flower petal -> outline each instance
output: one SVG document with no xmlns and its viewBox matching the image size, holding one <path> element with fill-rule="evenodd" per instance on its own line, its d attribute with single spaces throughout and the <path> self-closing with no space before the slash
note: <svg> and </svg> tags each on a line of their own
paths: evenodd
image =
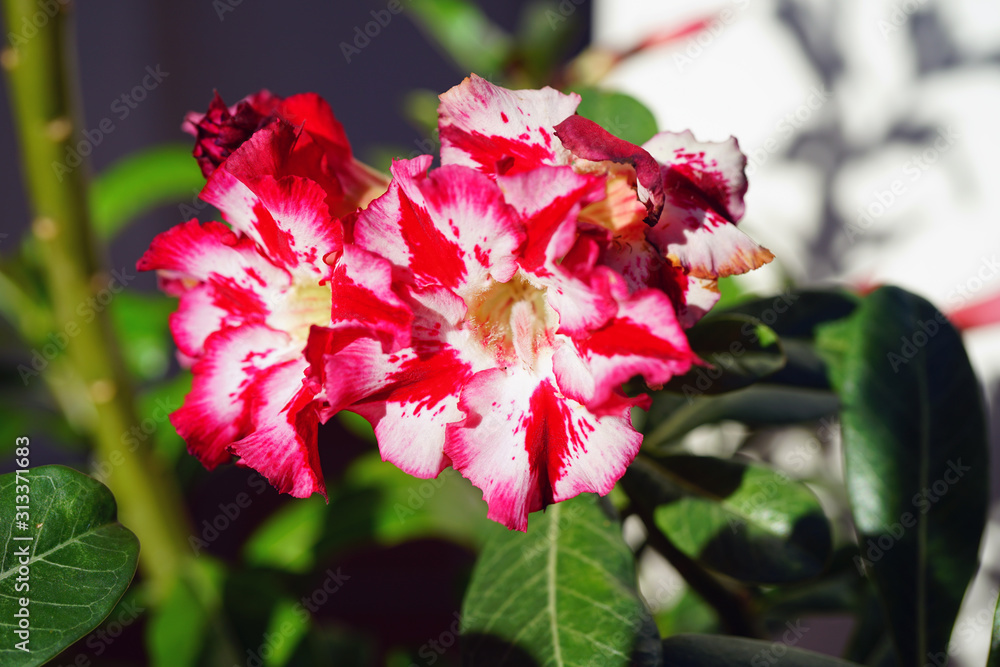
<svg viewBox="0 0 1000 667">
<path fill-rule="evenodd" d="M 179 434 L 187 442 L 189 451 L 210 469 L 231 459 L 227 447 L 235 441 L 247 435 L 252 425 L 247 395 L 264 371 L 283 360 L 289 340 L 287 335 L 259 324 L 221 330 L 209 336 L 205 346 L 205 354 L 193 367 L 194 379 L 192 389 L 181 408 L 171 414 L 170 419 Z"/>
<path fill-rule="evenodd" d="M 440 96 L 439 125 L 442 164 L 464 165 L 495 175 L 518 173 L 545 164 L 567 164 L 569 157 L 553 134 L 551 128 L 574 113 L 581 100 L 577 94 L 565 94 L 548 87 L 538 90 L 510 90 L 496 86 L 475 74 Z"/>
<path fill-rule="evenodd" d="M 638 451 L 642 436 L 630 428 L 626 412 L 619 416 L 598 418 L 577 403 L 561 395 L 548 379 L 540 379 L 527 373 L 492 369 L 476 374 L 463 391 L 460 406 L 470 414 L 466 420 L 448 427 L 448 439 L 445 450 L 455 468 L 481 490 L 489 507 L 488 516 L 512 529 L 527 530 L 528 513 L 584 492 L 608 493 Z"/>
<path fill-rule="evenodd" d="M 235 327 L 247 322 L 265 322 L 283 301 L 283 293 L 291 283 L 288 273 L 274 265 L 248 237 L 239 238 L 224 224 L 216 222 L 201 224 L 193 220 L 159 234 L 137 264 L 138 270 L 159 270 L 162 285 L 169 291 L 181 296 L 179 310 L 171 316 L 171 328 L 178 346 L 184 354 L 195 357 L 201 354 L 205 339 L 212 333 L 224 327 Z"/>
<path fill-rule="evenodd" d="M 505 199 L 524 219 L 526 242 L 520 254 L 519 265 L 526 270 L 541 273 L 562 259 L 572 246 L 576 235 L 577 218 L 581 208 L 603 196 L 604 186 L 603 179 L 592 175 L 578 174 L 569 167 L 542 166 L 529 172 L 497 177 L 497 182 L 503 192 Z"/>
<path fill-rule="evenodd" d="M 377 331 L 385 346 L 391 351 L 410 344 L 410 333 L 413 315 L 408 305 L 401 300 L 392 289 L 392 265 L 386 260 L 355 245 L 348 245 L 336 265 L 331 282 L 333 301 L 332 323 L 337 327 L 360 327 L 373 332 Z"/>
<path fill-rule="evenodd" d="M 554 131 L 564 146 L 576 157 L 595 162 L 609 161 L 621 164 L 631 165 L 635 170 L 638 197 L 647 209 L 646 222 L 652 226 L 659 219 L 664 203 L 664 185 L 660 175 L 660 167 L 652 155 L 643 148 L 614 136 L 595 122 L 580 116 L 571 116 L 554 127 Z"/>
<path fill-rule="evenodd" d="M 392 170 L 394 179 L 388 192 L 359 214 L 354 227 L 354 241 L 362 247 L 377 253 L 411 274 L 410 280 L 417 286 L 438 285 L 454 290 L 481 284 L 490 276 L 502 282 L 510 279 L 517 267 L 515 253 L 525 238 L 515 214 L 505 203 L 497 185 L 485 176 L 463 167 L 442 167 L 427 175 L 430 157 L 424 156 L 415 160 L 394 162 Z"/>
<path fill-rule="evenodd" d="M 774 254 L 759 245 L 735 226 L 744 213 L 743 199 L 748 185 L 743 171 L 746 161 L 735 139 L 719 143 L 696 142 L 690 132 L 675 134 L 664 132 L 654 137 L 643 146 L 660 162 L 666 200 L 662 215 L 649 236 L 665 255 L 676 257 L 692 277 L 710 279 L 747 272 L 771 261 Z"/>
<path fill-rule="evenodd" d="M 583 401 L 591 410 L 604 415 L 607 403 L 616 408 L 620 404 L 615 395 L 622 383 L 639 374 L 652 386 L 661 385 L 676 375 L 686 373 L 697 360 L 676 317 L 672 303 L 664 293 L 654 289 L 642 290 L 626 297 L 619 291 L 620 305 L 617 317 L 604 327 L 583 338 L 575 340 L 576 347 L 594 375 L 594 394 Z"/>
<path fill-rule="evenodd" d="M 314 403 L 315 396 L 303 382 L 308 365 L 302 357 L 274 366 L 259 374 L 248 392 L 253 429 L 249 435 L 231 444 L 228 451 L 241 457 L 240 463 L 248 466 L 263 474 L 279 492 L 302 498 L 318 493 L 326 496 L 317 447 L 318 410 Z"/>
</svg>

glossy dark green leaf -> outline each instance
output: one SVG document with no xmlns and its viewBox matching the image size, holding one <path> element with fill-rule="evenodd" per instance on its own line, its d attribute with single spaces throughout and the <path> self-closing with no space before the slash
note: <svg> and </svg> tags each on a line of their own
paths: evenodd
<svg viewBox="0 0 1000 667">
<path fill-rule="evenodd" d="M 897 288 L 884 287 L 866 297 L 854 318 L 842 368 L 834 375 L 843 404 L 842 417 L 846 483 L 859 539 L 860 559 L 882 599 L 901 664 L 922 664 L 928 654 L 945 651 L 964 592 L 978 565 L 977 556 L 987 508 L 987 440 L 985 418 L 979 387 L 958 333 L 928 301 Z"/>
<path fill-rule="evenodd" d="M 192 154 L 190 145 L 177 144 L 154 147 L 124 158 L 99 175 L 92 184 L 90 194 L 91 214 L 94 226 L 99 235 L 106 239 L 111 238 L 125 225 L 141 214 L 159 205 L 174 202 L 189 202 L 193 200 L 206 182 Z"/>
<path fill-rule="evenodd" d="M 697 427 L 728 420 L 763 426 L 785 425 L 819 419 L 836 413 L 840 403 L 835 395 L 827 391 L 789 388 L 759 384 L 729 394 L 699 397 L 689 400 L 680 395 L 661 392 L 653 393 L 653 402 L 644 429 L 646 435 L 643 442 L 644 450 L 655 451 L 669 446 Z"/>
<path fill-rule="evenodd" d="M 705 318 L 704 322 L 710 322 L 716 318 L 737 315 L 750 318 L 754 321 L 771 327 L 781 339 L 786 361 L 784 368 L 780 369 L 767 378 L 768 383 L 827 390 L 830 386 L 826 365 L 827 357 L 817 347 L 817 340 L 824 328 L 833 322 L 842 321 L 856 309 L 860 299 L 855 295 L 843 290 L 787 290 L 779 295 L 742 301 L 725 309 L 716 309 Z"/>
<path fill-rule="evenodd" d="M 503 66 L 509 57 L 512 39 L 500 28 L 474 3 L 467 0 L 409 0 L 404 6 L 423 30 L 451 57 L 463 72 L 474 72 L 486 78 L 490 78 L 501 74 Z"/>
<path fill-rule="evenodd" d="M 605 506 L 593 495 L 587 494 L 549 507 L 544 514 L 532 514 L 527 533 L 502 531 L 487 543 L 478 560 L 464 601 L 462 624 L 464 664 L 472 666 L 486 665 L 565 664 L 587 664 L 597 656 L 605 666 L 627 665 L 644 634 L 649 615 L 636 590 L 633 555 L 622 538 L 620 523 L 606 513 Z"/>
<path fill-rule="evenodd" d="M 792 644 L 802 638 L 801 631 L 793 627 L 788 630 L 788 642 L 772 642 L 714 635 L 679 635 L 665 639 L 663 643 L 664 664 L 673 667 L 731 667 L 735 665 L 774 665 L 779 664 L 783 667 L 848 667 L 855 664 L 817 653 L 796 648 Z"/>
<path fill-rule="evenodd" d="M 697 366 L 689 373 L 674 378 L 664 386 L 665 390 L 680 393 L 689 399 L 696 396 L 724 393 L 747 387 L 773 374 L 785 365 L 786 359 L 781 343 L 772 329 L 748 317 L 739 315 L 717 317 L 694 326 L 687 333 L 692 350 L 710 366 Z"/>
<path fill-rule="evenodd" d="M 612 134 L 631 143 L 639 145 L 645 142 L 657 133 L 657 124 L 652 112 L 636 99 L 623 93 L 611 92 L 595 88 L 574 88 L 573 92 L 581 94 L 582 100 L 577 110 L 578 114 L 595 122 Z"/>
<path fill-rule="evenodd" d="M 0 623 L 8 627 L 19 622 L 20 609 L 27 609 L 29 629 L 27 653 L 15 648 L 25 637 L 15 638 L 14 628 L 5 631 L 6 639 L 0 647 L 0 664 L 16 667 L 42 664 L 91 631 L 112 611 L 131 581 L 136 569 L 139 547 L 137 537 L 116 521 L 116 504 L 110 491 L 96 480 L 63 466 L 46 466 L 32 469 L 19 477 L 16 472 L 0 476 L 0 502 L 5 516 L 12 517 L 2 531 L 2 555 L 0 565 Z M 13 512 L 27 504 L 29 517 L 23 525 Z M 28 556 L 19 556 L 19 551 L 26 547 Z M 21 605 L 22 598 L 28 602 L 26 607 Z"/>
<path fill-rule="evenodd" d="M 742 301 L 725 309 L 716 309 L 706 316 L 706 320 L 729 315 L 741 315 L 752 318 L 770 327 L 782 338 L 814 338 L 817 327 L 824 323 L 845 318 L 851 315 L 858 306 L 859 298 L 852 293 L 842 290 L 787 290 L 778 295 Z"/>
<path fill-rule="evenodd" d="M 830 556 L 831 546 L 830 526 L 815 495 L 804 485 L 761 465 L 711 457 L 669 456 L 654 460 L 641 455 L 630 467 L 623 480 L 626 491 L 638 503 L 652 510 L 656 525 L 680 551 L 710 569 L 740 580 L 758 583 L 784 583 L 812 577 L 822 572 Z"/>
</svg>

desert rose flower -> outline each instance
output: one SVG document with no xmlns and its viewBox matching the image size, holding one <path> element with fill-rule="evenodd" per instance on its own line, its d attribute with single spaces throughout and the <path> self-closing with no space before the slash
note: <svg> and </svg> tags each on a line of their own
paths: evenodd
<svg viewBox="0 0 1000 667">
<path fill-rule="evenodd" d="M 548 167 L 492 178 L 467 167 L 452 164 L 429 172 L 431 155 L 394 163 L 389 191 L 359 214 L 331 281 L 334 295 L 333 327 L 313 330 L 309 353 L 331 410 L 348 407 L 373 423 L 383 458 L 418 477 L 434 477 L 450 464 L 483 490 L 491 518 L 518 530 L 526 529 L 528 513 L 586 491 L 608 493 L 636 454 L 642 438 L 630 425 L 629 409 L 647 398 L 625 396 L 620 385 L 637 374 L 655 386 L 688 369 L 695 360 L 668 295 L 656 289 L 630 290 L 621 276 L 599 260 L 612 235 L 597 226 L 580 234 L 577 228 L 581 211 L 605 198 L 604 178 L 574 172 L 570 167 Z"/>
<path fill-rule="evenodd" d="M 683 326 L 690 327 L 719 300 L 717 278 L 755 270 L 774 257 L 736 227 L 744 212 L 743 198 L 748 187 L 744 172 L 746 160 L 734 138 L 722 143 L 697 142 L 691 133 L 660 132 L 640 147 L 617 138 L 593 122 L 574 114 L 581 98 L 575 94 L 564 94 L 549 88 L 538 90 L 506 90 L 474 75 L 441 96 L 439 112 L 442 163 L 470 166 L 493 177 L 526 172 L 543 165 L 568 165 L 578 172 L 603 175 L 607 196 L 582 212 L 580 223 L 602 226 L 612 232 L 614 241 L 604 260 L 621 274 L 632 290 L 654 286 L 670 294 Z"/>
<path fill-rule="evenodd" d="M 621 385 L 637 374 L 655 388 L 698 362 L 682 331 L 710 308 L 717 297 L 714 280 L 767 262 L 772 256 L 736 229 L 746 186 L 743 157 L 734 144 L 697 145 L 686 135 L 659 135 L 644 148 L 623 141 L 573 113 L 580 99 L 551 90 L 509 91 L 474 77 L 444 95 L 439 112 L 443 167 L 429 172 L 431 156 L 395 162 L 390 190 L 357 217 L 332 281 L 335 307 L 332 327 L 313 330 L 309 352 L 314 380 L 329 402 L 329 410 L 349 408 L 372 422 L 383 458 L 418 477 L 433 477 L 450 464 L 482 490 L 492 519 L 524 531 L 529 513 L 583 492 L 608 493 L 637 453 L 642 437 L 631 426 L 629 409 L 649 399 L 624 395 Z"/>
<path fill-rule="evenodd" d="M 210 177 L 200 196 L 220 209 L 228 223 L 189 221 L 157 236 L 138 264 L 139 270 L 158 270 L 162 289 L 181 298 L 178 312 L 171 317 L 171 327 L 182 362 L 193 369 L 193 387 L 182 406 L 170 419 L 194 455 L 209 469 L 234 458 L 264 474 L 277 489 L 302 498 L 325 490 L 317 453 L 316 432 L 324 399 L 304 378 L 309 365 L 303 354 L 311 325 L 330 324 L 332 267 L 325 260 L 342 252 L 343 227 L 338 217 L 353 212 L 386 189 L 386 180 L 354 160 L 342 129 L 325 102 L 311 93 L 279 100 L 264 91 L 227 111 L 217 97 L 207 115 L 188 117 L 189 123 L 204 130 L 210 123 L 217 135 L 200 134 L 195 151 Z"/>
</svg>

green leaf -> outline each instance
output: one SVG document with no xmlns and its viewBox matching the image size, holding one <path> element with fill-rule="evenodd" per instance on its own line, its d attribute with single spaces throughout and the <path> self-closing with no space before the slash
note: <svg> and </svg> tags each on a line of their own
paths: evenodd
<svg viewBox="0 0 1000 667">
<path fill-rule="evenodd" d="M 91 215 L 97 233 L 104 239 L 110 239 L 137 216 L 159 205 L 174 202 L 186 202 L 194 200 L 205 183 L 205 179 L 192 155 L 190 145 L 171 144 L 153 147 L 127 157 L 117 162 L 94 179 L 90 192 Z"/>
<path fill-rule="evenodd" d="M 831 545 L 830 526 L 816 497 L 806 486 L 764 466 L 731 460 L 684 455 L 664 457 L 655 461 L 645 456 L 636 459 L 622 480 L 627 492 L 640 505 L 652 510 L 655 523 L 680 551 L 710 569 L 740 580 L 758 583 L 784 583 L 812 577 L 823 571 L 830 557 Z"/>
<path fill-rule="evenodd" d="M 517 62 L 530 78 L 528 87 L 539 88 L 549 82 L 567 53 L 573 39 L 583 28 L 584 11 L 579 7 L 571 5 L 573 12 L 567 13 L 565 7 L 561 9 L 559 0 L 535 0 L 526 6 L 519 17 L 518 28 L 515 35 L 516 43 Z"/>
<path fill-rule="evenodd" d="M 857 296 L 844 290 L 787 290 L 781 294 L 744 301 L 723 309 L 716 308 L 704 318 L 709 321 L 720 316 L 741 315 L 752 318 L 770 327 L 782 338 L 814 338 L 818 328 L 825 323 L 846 318 L 854 312 L 860 301 Z"/>
<path fill-rule="evenodd" d="M 644 450 L 653 451 L 666 448 L 699 426 L 731 420 L 753 425 L 769 426 L 793 424 L 822 418 L 837 413 L 839 402 L 835 395 L 827 391 L 796 389 L 759 384 L 728 394 L 687 399 L 677 395 L 660 392 L 653 394 L 653 402 L 645 427 Z"/>
<path fill-rule="evenodd" d="M 405 6 L 416 22 L 455 62 L 462 72 L 474 72 L 488 78 L 500 75 L 511 51 L 511 38 L 488 18 L 478 6 L 466 0 L 410 0 Z"/>
<path fill-rule="evenodd" d="M 142 441 L 149 437 L 153 438 L 155 451 L 166 461 L 174 463 L 182 456 L 186 454 L 186 444 L 169 421 L 169 414 L 177 410 L 182 406 L 186 395 L 191 391 L 192 373 L 182 372 L 172 378 L 158 383 L 144 391 L 137 398 L 139 414 L 144 419 L 131 430 L 130 434 Z"/>
<path fill-rule="evenodd" d="M 7 639 L 0 647 L 0 663 L 13 667 L 40 665 L 92 630 L 112 611 L 131 581 L 136 569 L 139 547 L 136 537 L 116 521 L 116 505 L 111 492 L 96 480 L 63 466 L 46 466 L 28 470 L 27 474 L 10 473 L 0 476 L 0 506 L 8 517 L 18 505 L 28 505 L 27 531 L 21 528 L 15 515 L 5 532 L 0 573 L 0 622 L 7 627 L 16 624 L 21 609 L 27 609 L 30 636 L 15 638 L 15 627 L 4 633 Z M 15 644 L 25 639 L 30 652 L 19 651 Z M 23 562 L 17 552 L 25 546 L 29 554 Z M 29 602 L 25 608 L 19 603 L 23 598 Z"/>
<path fill-rule="evenodd" d="M 722 311 L 716 307 L 703 321 L 710 322 L 719 317 L 742 316 L 771 327 L 781 338 L 787 361 L 785 366 L 766 379 L 770 383 L 819 389 L 829 389 L 826 349 L 820 341 L 826 329 L 851 315 L 860 301 L 856 295 L 842 290 L 787 290 L 779 295 L 739 302 Z"/>
<path fill-rule="evenodd" d="M 637 145 L 644 143 L 657 133 L 657 124 L 653 113 L 636 99 L 623 93 L 610 92 L 595 88 L 581 88 L 571 89 L 581 95 L 582 99 L 577 111 L 580 115 L 593 121 L 615 136 Z"/>
<path fill-rule="evenodd" d="M 231 664 L 239 655 L 233 652 L 231 639 L 227 641 L 225 626 L 227 622 L 217 601 L 224 581 L 225 571 L 222 565 L 208 557 L 202 557 L 191 563 L 187 576 L 177 578 L 164 600 L 153 610 L 146 629 L 146 642 L 152 667 L 195 667 L 206 652 L 216 659 L 210 664 Z"/>
<path fill-rule="evenodd" d="M 855 664 L 817 653 L 795 648 L 785 643 L 764 641 L 714 635 L 679 635 L 663 640 L 664 664 L 673 667 L 730 667 L 734 665 L 766 665 L 779 664 L 783 667 L 848 667 Z M 800 639 L 802 635 L 796 636 L 795 628 L 790 628 L 789 644 Z"/>
<path fill-rule="evenodd" d="M 157 294 L 144 294 L 125 290 L 115 295 L 108 308 L 111 320 L 118 333 L 118 338 L 122 343 L 122 350 L 130 372 L 142 379 L 148 380 L 161 378 L 169 368 L 170 359 L 169 315 L 177 309 L 177 300 Z"/>
<path fill-rule="evenodd" d="M 866 297 L 853 320 L 851 342 L 836 377 L 843 405 L 842 417 L 846 483 L 859 540 L 862 562 L 881 597 L 901 664 L 922 664 L 927 655 L 944 652 L 966 588 L 977 567 L 977 556 L 987 508 L 987 439 L 985 417 L 979 387 L 959 335 L 942 314 L 923 298 L 893 287 L 883 287 Z"/>
<path fill-rule="evenodd" d="M 701 632 L 710 632 L 718 630 L 720 626 L 717 612 L 696 593 L 687 586 L 681 596 L 672 607 L 657 614 L 655 620 L 662 636 L 671 636 L 684 633 Z"/>
<path fill-rule="evenodd" d="M 747 387 L 778 371 L 785 365 L 786 359 L 782 346 L 775 332 L 765 325 L 746 316 L 738 315 L 727 315 L 697 324 L 688 331 L 688 339 L 692 349 L 701 359 L 711 365 L 707 368 L 698 365 L 689 373 L 674 378 L 664 386 L 665 390 L 681 393 L 686 397 L 724 393 Z"/>
<path fill-rule="evenodd" d="M 403 102 L 403 112 L 406 119 L 427 137 L 431 137 L 415 143 L 411 150 L 418 149 L 420 153 L 433 154 L 437 152 L 438 108 L 439 104 L 438 93 L 425 89 L 415 89 L 406 93 Z M 405 157 L 405 155 L 398 154 L 392 157 Z"/>
<path fill-rule="evenodd" d="M 334 490 L 330 498 L 330 506 L 323 508 L 324 527 L 322 535 L 316 543 L 316 553 L 318 557 L 358 542 L 373 540 L 384 545 L 392 545 L 420 537 L 443 537 L 473 548 L 480 546 L 494 531 L 496 524 L 486 518 L 486 505 L 480 492 L 453 469 L 447 469 L 434 479 L 416 479 L 382 460 L 376 450 L 358 457 L 344 474 L 345 483 Z"/>
<path fill-rule="evenodd" d="M 648 623 L 648 613 L 637 593 L 633 555 L 622 538 L 620 522 L 608 516 L 595 495 L 587 494 L 550 506 L 544 514 L 533 514 L 527 533 L 503 532 L 487 543 L 478 560 L 463 605 L 463 665 L 487 665 L 562 664 L 588 664 L 597 656 L 603 665 L 627 665 Z"/>
<path fill-rule="evenodd" d="M 267 518 L 244 545 L 244 557 L 247 563 L 254 566 L 268 566 L 300 573 L 308 572 L 313 566 L 315 559 L 314 548 L 322 534 L 324 518 L 329 509 L 324 499 L 317 497 L 289 503 L 284 506 Z"/>
</svg>

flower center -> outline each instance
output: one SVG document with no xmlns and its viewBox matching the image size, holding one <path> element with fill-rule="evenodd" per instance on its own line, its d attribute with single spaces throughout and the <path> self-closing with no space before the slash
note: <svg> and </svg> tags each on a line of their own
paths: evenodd
<svg viewBox="0 0 1000 667">
<path fill-rule="evenodd" d="M 282 303 L 271 304 L 273 311 L 271 325 L 287 332 L 297 341 L 304 341 L 308 339 L 310 329 L 312 325 L 326 325 L 331 321 L 332 293 L 330 284 L 294 283 L 290 289 L 282 295 Z"/>
<path fill-rule="evenodd" d="M 617 236 L 624 230 L 631 227 L 645 227 L 643 221 L 647 213 L 645 206 L 638 200 L 635 169 L 629 165 L 618 164 L 608 161 L 595 162 L 577 159 L 573 166 L 577 173 L 605 176 L 605 197 L 584 207 L 579 214 L 579 220 L 607 228 Z"/>
<path fill-rule="evenodd" d="M 546 299 L 546 288 L 534 285 L 520 270 L 510 281 L 503 283 L 492 281 L 488 287 L 467 300 L 468 307 L 467 324 L 485 349 L 504 367 L 518 361 L 529 368 L 533 367 L 539 352 L 544 347 L 551 346 L 553 333 L 559 318 Z"/>
</svg>

